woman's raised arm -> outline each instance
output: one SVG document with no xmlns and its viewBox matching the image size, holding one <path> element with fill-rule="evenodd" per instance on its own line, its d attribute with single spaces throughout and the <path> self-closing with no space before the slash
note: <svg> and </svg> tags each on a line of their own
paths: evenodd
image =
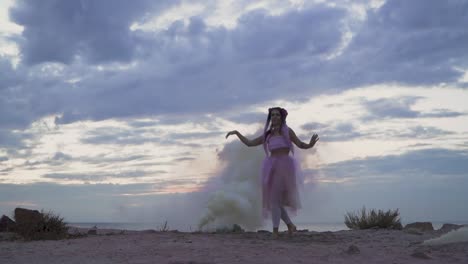
<svg viewBox="0 0 468 264">
<path fill-rule="evenodd" d="M 309 143 L 308 144 L 301 141 L 297 136 L 294 131 L 290 128 L 289 129 L 289 133 L 291 141 L 298 147 L 302 149 L 307 149 L 312 148 L 319 139 L 317 134 L 313 134 L 313 135 Z"/>
<path fill-rule="evenodd" d="M 245 145 L 250 147 L 255 146 L 262 145 L 264 140 L 263 135 L 262 135 L 252 140 L 250 140 L 245 137 L 239 132 L 236 130 L 232 130 L 234 131 L 231 131 L 226 134 L 226 138 L 227 138 L 231 135 L 237 135 L 237 136 Z"/>
</svg>

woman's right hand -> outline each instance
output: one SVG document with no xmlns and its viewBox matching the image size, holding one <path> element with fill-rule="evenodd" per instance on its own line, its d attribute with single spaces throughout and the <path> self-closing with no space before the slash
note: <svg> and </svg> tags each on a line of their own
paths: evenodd
<svg viewBox="0 0 468 264">
<path fill-rule="evenodd" d="M 231 135 L 237 134 L 239 132 L 236 130 L 235 130 L 228 132 L 226 135 L 226 139 Z"/>
</svg>

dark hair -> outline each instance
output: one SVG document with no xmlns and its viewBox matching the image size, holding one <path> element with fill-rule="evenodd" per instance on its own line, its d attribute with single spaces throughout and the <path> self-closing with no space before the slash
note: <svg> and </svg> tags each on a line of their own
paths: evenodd
<svg viewBox="0 0 468 264">
<path fill-rule="evenodd" d="M 281 123 L 280 132 L 282 127 L 285 124 L 288 113 L 286 109 L 279 107 L 268 108 L 268 114 L 266 124 L 266 126 L 269 126 L 271 119 L 271 114 L 273 110 L 278 110 L 280 114 L 281 118 Z M 271 128 L 268 128 L 268 129 L 265 134 L 265 139 L 271 132 Z"/>
</svg>

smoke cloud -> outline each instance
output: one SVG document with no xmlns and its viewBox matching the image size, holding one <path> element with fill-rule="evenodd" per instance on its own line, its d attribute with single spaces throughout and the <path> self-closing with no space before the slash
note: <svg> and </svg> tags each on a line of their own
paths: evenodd
<svg viewBox="0 0 468 264">
<path fill-rule="evenodd" d="M 206 213 L 204 214 L 199 223 L 199 229 L 208 229 L 233 226 L 233 224 L 237 224 L 248 230 L 253 230 L 262 226 L 263 222 L 261 211 L 261 185 L 260 176 L 262 160 L 265 156 L 262 147 L 248 148 L 237 140 L 227 144 L 219 154 L 219 158 L 222 164 L 219 174 L 205 187 L 213 192 L 207 203 Z"/>
<path fill-rule="evenodd" d="M 450 232 L 439 237 L 427 240 L 422 243 L 425 245 L 441 245 L 451 243 L 468 242 L 468 226 L 455 230 L 454 230 Z"/>
</svg>

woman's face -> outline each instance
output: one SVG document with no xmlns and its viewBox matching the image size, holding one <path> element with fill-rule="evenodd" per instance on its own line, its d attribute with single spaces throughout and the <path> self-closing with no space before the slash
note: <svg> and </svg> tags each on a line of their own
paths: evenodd
<svg viewBox="0 0 468 264">
<path fill-rule="evenodd" d="M 277 109 L 275 109 L 271 111 L 271 121 L 272 125 L 277 126 L 281 124 L 281 115 L 279 110 Z"/>
</svg>

